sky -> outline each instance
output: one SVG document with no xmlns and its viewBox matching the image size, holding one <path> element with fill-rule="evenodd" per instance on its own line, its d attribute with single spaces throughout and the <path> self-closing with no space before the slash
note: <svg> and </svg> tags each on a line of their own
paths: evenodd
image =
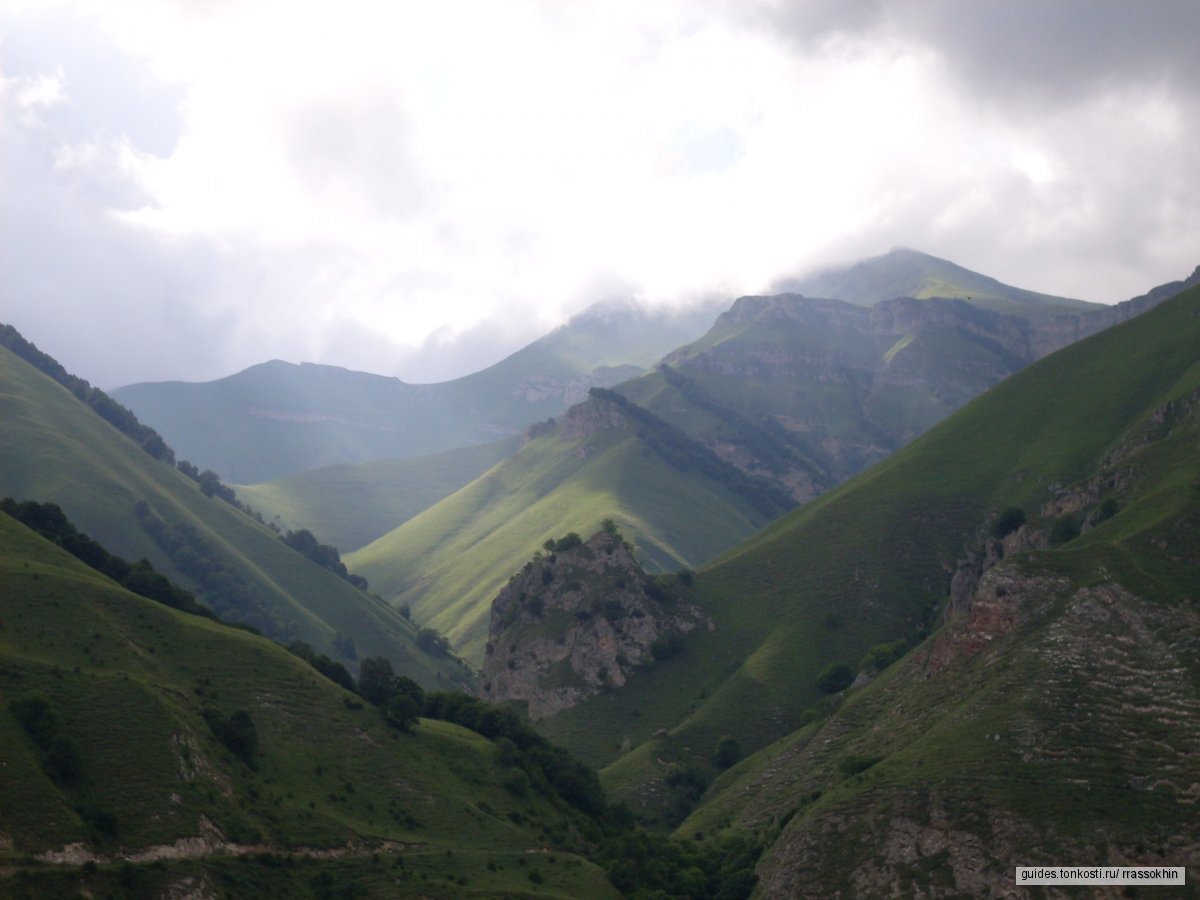
<svg viewBox="0 0 1200 900">
<path fill-rule="evenodd" d="M 1194 0 L 860 0 L 510 0 L 39 2 L 8 0 L 0 12 L 0 317 L 85 379 L 107 388 L 145 380 L 209 380 L 271 358 L 339 365 L 420 382 L 459 376 L 491 364 L 594 302 L 617 299 L 676 306 L 704 297 L 765 293 L 783 280 L 906 245 L 1021 287 L 1111 304 L 1188 275 L 1200 262 L 1200 7 Z"/>
</svg>

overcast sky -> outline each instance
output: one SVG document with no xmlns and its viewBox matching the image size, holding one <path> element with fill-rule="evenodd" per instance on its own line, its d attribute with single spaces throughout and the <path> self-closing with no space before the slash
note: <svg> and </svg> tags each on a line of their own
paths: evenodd
<svg viewBox="0 0 1200 900">
<path fill-rule="evenodd" d="M 1112 303 L 1189 274 L 1200 259 L 1200 4 L 1191 0 L 975 0 L 756 2 L 752 0 L 496 0 L 72 3 L 6 1 L 0 19 L 0 315 L 78 374 L 106 388 L 141 380 L 214 378 L 270 358 L 325 362 L 427 382 L 482 368 L 596 300 L 619 297 L 678 304 L 700 294 L 752 294 L 812 269 L 909 245 L 1025 288 Z"/>
</svg>

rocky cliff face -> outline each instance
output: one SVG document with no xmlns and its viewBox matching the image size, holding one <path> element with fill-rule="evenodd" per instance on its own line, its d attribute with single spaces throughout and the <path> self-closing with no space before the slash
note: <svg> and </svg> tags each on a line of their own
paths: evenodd
<svg viewBox="0 0 1200 900">
<path fill-rule="evenodd" d="M 532 719 L 547 717 L 603 690 L 622 686 L 633 669 L 649 665 L 675 651 L 683 635 L 708 621 L 699 610 L 681 599 L 679 583 L 664 588 L 663 579 L 650 579 L 633 558 L 629 547 L 616 532 L 600 531 L 585 543 L 568 537 L 544 555 L 539 554 L 514 576 L 493 602 L 486 655 L 480 678 L 484 698 L 492 702 L 525 701 Z"/>
</svg>

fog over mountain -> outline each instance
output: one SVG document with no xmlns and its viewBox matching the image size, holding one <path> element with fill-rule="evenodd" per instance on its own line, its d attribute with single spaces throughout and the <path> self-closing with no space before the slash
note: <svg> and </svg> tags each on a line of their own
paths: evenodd
<svg viewBox="0 0 1200 900">
<path fill-rule="evenodd" d="M 695 298 L 765 292 L 782 281 L 904 244 L 1036 291 L 1112 303 L 1191 270 L 1200 241 L 1200 82 L 1192 59 L 1200 21 L 1195 3 L 988 2 L 602 3 L 477 2 L 388 4 L 365 2 L 295 8 L 271 4 L 9 3 L 0 14 L 0 287 L 5 319 L 105 388 L 145 380 L 216 378 L 269 358 L 328 363 L 425 382 L 462 375 L 495 362 L 598 299 L 679 305 Z"/>
</svg>

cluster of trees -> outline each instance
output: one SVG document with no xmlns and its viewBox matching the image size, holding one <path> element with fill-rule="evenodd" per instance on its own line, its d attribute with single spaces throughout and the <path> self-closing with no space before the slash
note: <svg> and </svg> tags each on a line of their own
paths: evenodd
<svg viewBox="0 0 1200 900">
<path fill-rule="evenodd" d="M 280 527 L 273 522 L 267 522 L 260 513 L 240 500 L 233 488 L 223 483 L 217 473 L 210 469 L 201 470 L 194 464 L 187 460 L 179 460 L 175 467 L 184 475 L 196 483 L 206 497 L 215 497 L 227 503 L 273 531 L 278 532 Z"/>
<path fill-rule="evenodd" d="M 718 456 L 698 441 L 627 398 L 615 390 L 593 387 L 588 392 L 592 398 L 611 402 L 637 424 L 637 435 L 649 449 L 674 468 L 686 472 L 694 469 L 704 476 L 719 483 L 742 498 L 764 515 L 774 517 L 796 505 L 791 497 L 774 484 L 746 474 Z"/>
<path fill-rule="evenodd" d="M 447 692 L 425 693 L 413 680 L 396 675 L 389 661 L 377 656 L 362 659 L 359 678 L 352 690 L 377 709 L 390 725 L 409 732 L 420 717 L 450 722 L 469 729 L 494 742 L 497 762 L 510 771 L 504 785 L 516 796 L 541 795 L 573 818 L 583 837 L 594 846 L 594 859 L 606 869 L 613 884 L 626 895 L 677 898 L 747 898 L 757 882 L 753 870 L 765 843 L 756 835 L 741 835 L 711 840 L 679 840 L 638 828 L 628 806 L 608 804 L 596 772 L 565 750 L 551 743 L 515 713 L 466 694 Z M 721 764 L 732 765 L 742 752 L 737 740 L 723 736 L 715 751 Z M 677 781 L 693 799 L 701 794 L 709 781 L 689 768 Z"/>
<path fill-rule="evenodd" d="M 754 834 L 737 834 L 704 841 L 679 840 L 641 829 L 629 829 L 605 841 L 598 860 L 607 872 L 613 885 L 626 896 L 680 898 L 736 900 L 750 896 L 757 882 L 754 868 L 763 850 L 763 841 Z"/>
<path fill-rule="evenodd" d="M 270 605 L 260 594 L 260 590 L 240 571 L 227 563 L 218 549 L 200 534 L 194 526 L 185 522 L 171 523 L 161 517 L 143 500 L 135 503 L 135 511 L 140 525 L 180 570 L 197 584 L 204 596 L 222 618 L 241 620 L 259 631 L 282 641 L 288 640 L 288 629 L 270 614 Z"/>
<path fill-rule="evenodd" d="M 288 531 L 280 538 L 283 542 L 318 565 L 332 572 L 362 591 L 367 591 L 369 587 L 368 581 L 363 577 L 350 573 L 342 561 L 338 550 L 333 546 L 321 543 L 307 528 L 296 531 Z"/>
<path fill-rule="evenodd" d="M 100 572 L 132 592 L 151 600 L 194 615 L 217 618 L 211 609 L 196 601 L 194 596 L 156 571 L 147 559 L 131 563 L 109 552 L 100 544 L 77 529 L 57 504 L 28 501 L 18 502 L 6 497 L 0 503 L 1 510 L 58 545 L 93 569 Z"/>
<path fill-rule="evenodd" d="M 40 694 L 33 693 L 9 702 L 9 711 L 33 741 L 41 753 L 43 769 L 59 785 L 69 787 L 80 781 L 82 770 L 81 757 L 74 743 L 60 732 L 59 719 L 49 700 Z"/>
<path fill-rule="evenodd" d="M 575 532 L 570 532 L 562 538 L 556 540 L 552 538 L 547 540 L 543 545 L 543 549 L 551 553 L 561 552 L 565 552 L 583 544 L 583 540 L 579 534 Z"/>
<path fill-rule="evenodd" d="M 145 451 L 155 458 L 173 465 L 175 461 L 175 453 L 154 429 L 142 424 L 132 412 L 99 389 L 92 386 L 87 381 L 67 372 L 61 364 L 28 341 L 12 325 L 1 325 L 0 330 L 0 346 L 4 346 L 64 387 L 107 422 L 129 437 Z"/>
</svg>

